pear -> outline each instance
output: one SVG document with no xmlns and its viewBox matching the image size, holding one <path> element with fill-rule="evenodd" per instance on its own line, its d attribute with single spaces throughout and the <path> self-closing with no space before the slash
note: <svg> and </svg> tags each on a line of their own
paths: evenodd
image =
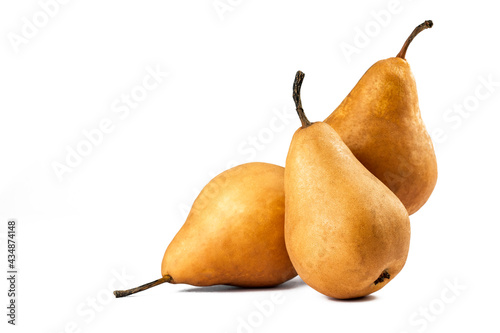
<svg viewBox="0 0 500 333">
<path fill-rule="evenodd" d="M 402 202 L 410 215 L 419 210 L 429 198 L 437 182 L 437 162 L 432 142 L 421 117 L 415 80 L 405 56 L 409 45 L 417 34 L 433 25 L 432 21 L 426 21 L 415 28 L 396 57 L 378 61 L 366 72 L 348 95 L 331 115 L 324 121 L 333 127 L 360 162 L 395 193 Z"/>
<path fill-rule="evenodd" d="M 324 295 L 340 299 L 345 299 L 361 297 L 381 289 L 399 273 L 405 264 L 409 249 L 410 235 L 410 224 L 407 211 L 395 194 L 365 168 L 356 158 L 333 128 L 324 122 L 310 123 L 304 113 L 300 97 L 300 88 L 305 74 L 299 71 L 294 82 L 294 99 L 302 125 L 294 134 L 286 160 L 285 173 L 285 243 L 291 260 L 299 276 L 310 286 Z"/>
<path fill-rule="evenodd" d="M 207 184 L 196 199 L 184 224 L 167 248 L 162 261 L 161 270 L 162 278 L 139 287 L 128 290 L 114 292 L 116 297 L 124 297 L 166 282 L 174 284 L 181 283 L 197 286 L 228 285 L 243 287 L 271 287 L 282 283 L 298 275 L 289 260 L 284 241 L 284 169 L 276 165 L 264 163 L 248 163 L 230 169 L 218 175 Z"/>
</svg>

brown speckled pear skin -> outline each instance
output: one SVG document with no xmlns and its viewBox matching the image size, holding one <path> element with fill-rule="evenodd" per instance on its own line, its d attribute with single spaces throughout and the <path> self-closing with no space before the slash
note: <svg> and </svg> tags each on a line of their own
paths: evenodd
<svg viewBox="0 0 500 333">
<path fill-rule="evenodd" d="M 303 127 L 297 130 L 293 137 L 286 160 L 285 175 L 285 243 L 292 262 L 299 276 L 310 286 L 325 295 L 340 299 L 347 299 L 365 296 L 382 288 L 400 272 L 404 265 L 409 251 L 410 235 L 410 223 L 407 211 L 395 194 L 373 175 L 359 162 L 332 127 L 323 122 L 309 123 L 303 120 Z"/>
<path fill-rule="evenodd" d="M 404 58 L 406 49 L 413 38 L 422 30 L 432 26 L 432 21 L 426 21 L 414 31 L 398 56 L 377 62 L 366 72 L 349 94 L 331 115 L 324 121 L 333 127 L 360 162 L 395 193 L 402 202 L 410 215 L 419 210 L 429 198 L 436 184 L 437 178 L 437 162 L 432 142 L 421 117 L 415 80 L 408 63 Z"/>
<path fill-rule="evenodd" d="M 281 284 L 297 275 L 290 261 L 284 242 L 284 168 L 276 165 L 264 163 L 248 163 L 230 169 L 222 173 L 209 182 L 196 199 L 185 223 L 169 245 L 164 255 L 161 270 L 162 276 L 171 276 L 171 283 L 182 283 L 198 286 L 207 286 L 220 284 L 244 287 L 266 287 Z"/>
</svg>

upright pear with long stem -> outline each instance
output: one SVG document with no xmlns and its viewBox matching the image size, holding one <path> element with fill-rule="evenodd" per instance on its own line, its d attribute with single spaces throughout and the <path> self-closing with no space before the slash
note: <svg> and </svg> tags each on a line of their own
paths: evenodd
<svg viewBox="0 0 500 333">
<path fill-rule="evenodd" d="M 396 57 L 378 61 L 366 72 L 348 95 L 337 108 L 325 121 L 334 128 L 361 163 L 393 191 L 404 204 L 410 215 L 420 209 L 431 195 L 437 180 L 437 162 L 432 142 L 421 117 L 415 80 L 405 56 L 408 48 L 413 39 L 422 31 L 433 26 L 432 21 L 426 21 L 415 28 Z"/>
<path fill-rule="evenodd" d="M 302 125 L 294 134 L 286 160 L 285 175 L 285 242 L 291 260 L 297 272 L 306 283 L 318 291 L 328 296 L 343 299 L 365 296 L 382 288 L 400 272 L 404 265 L 408 254 L 410 238 L 410 226 L 408 213 L 398 198 L 379 180 L 374 176 L 359 162 L 332 127 L 323 122 L 311 123 L 305 115 L 300 98 L 300 90 L 304 74 L 299 71 L 296 76 L 293 91 L 293 96 Z"/>
</svg>

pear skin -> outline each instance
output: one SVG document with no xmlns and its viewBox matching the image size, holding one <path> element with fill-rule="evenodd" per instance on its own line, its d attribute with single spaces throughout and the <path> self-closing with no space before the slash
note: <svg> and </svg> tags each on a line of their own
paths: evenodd
<svg viewBox="0 0 500 333">
<path fill-rule="evenodd" d="M 166 249 L 161 266 L 162 278 L 139 287 L 128 290 L 114 292 L 116 297 L 122 297 L 142 291 L 166 282 L 174 284 L 181 283 L 197 286 L 228 285 L 243 287 L 268 287 L 280 284 L 298 275 L 289 258 L 284 241 L 284 168 L 276 165 L 264 163 L 248 163 L 230 169 L 218 175 L 206 185 L 195 200 L 185 223 Z"/>
<path fill-rule="evenodd" d="M 296 273 L 289 259 L 284 242 L 284 169 L 275 165 L 263 163 L 251 163 L 238 166 L 227 171 L 214 178 L 202 191 L 194 203 L 186 222 L 167 248 L 163 259 L 161 272 L 163 276 L 169 275 L 173 279 L 172 283 L 185 283 L 197 286 L 206 286 L 220 284 L 248 287 L 264 287 L 277 285 L 295 277 Z"/>
<path fill-rule="evenodd" d="M 397 57 L 379 61 L 369 68 L 349 94 L 336 109 L 324 122 L 332 126 L 359 161 L 372 173 L 392 190 L 402 202 L 410 215 L 419 210 L 429 198 L 437 182 L 437 162 L 432 142 L 421 117 L 415 80 L 408 63 L 405 59 L 406 50 L 413 39 L 420 31 L 432 27 L 432 21 L 426 21 L 415 29 L 404 45 Z"/>
<path fill-rule="evenodd" d="M 294 97 L 303 126 L 294 134 L 286 160 L 285 175 L 285 242 L 291 260 L 299 276 L 310 286 L 324 295 L 340 299 L 345 299 L 361 297 L 381 289 L 399 273 L 405 264 L 409 249 L 410 237 L 410 223 L 407 211 L 396 195 L 362 165 L 352 153 L 333 128 L 324 122 L 310 123 L 304 115 L 298 94 L 304 73 L 298 72 L 294 92 Z"/>
</svg>

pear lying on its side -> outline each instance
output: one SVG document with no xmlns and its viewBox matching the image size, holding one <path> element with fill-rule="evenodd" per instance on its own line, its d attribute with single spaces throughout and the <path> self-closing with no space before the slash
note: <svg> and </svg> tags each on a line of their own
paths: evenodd
<svg viewBox="0 0 500 333">
<path fill-rule="evenodd" d="M 398 56 L 377 62 L 366 72 L 349 94 L 325 122 L 333 127 L 360 162 L 395 193 L 405 206 L 410 215 L 419 210 L 429 198 L 437 182 L 437 165 L 433 145 L 421 117 L 415 80 L 405 56 L 407 48 L 415 36 L 424 29 L 432 27 L 432 21 L 426 21 L 415 29 L 404 45 Z"/>
<path fill-rule="evenodd" d="M 123 297 L 149 288 L 165 282 L 190 284 L 196 286 L 206 286 L 222 284 L 244 287 L 266 287 L 278 285 L 298 275 L 290 262 L 284 241 L 284 169 L 276 165 L 264 163 L 248 163 L 225 171 L 210 181 L 201 192 L 195 201 L 185 223 L 174 238 L 165 252 L 161 268 L 162 278 L 143 286 L 125 291 L 114 291 L 115 297 Z"/>
<path fill-rule="evenodd" d="M 285 172 L 285 242 L 291 260 L 300 277 L 311 287 L 328 296 L 341 299 L 361 297 L 381 289 L 400 272 L 404 265 L 408 254 L 410 238 L 410 225 L 407 211 L 395 194 L 373 175 L 359 162 L 332 127 L 322 122 L 310 123 L 305 116 L 300 99 L 300 87 L 304 76 L 303 72 L 298 72 L 294 86 L 294 98 L 302 125 L 293 136 L 286 161 Z"/>
</svg>

